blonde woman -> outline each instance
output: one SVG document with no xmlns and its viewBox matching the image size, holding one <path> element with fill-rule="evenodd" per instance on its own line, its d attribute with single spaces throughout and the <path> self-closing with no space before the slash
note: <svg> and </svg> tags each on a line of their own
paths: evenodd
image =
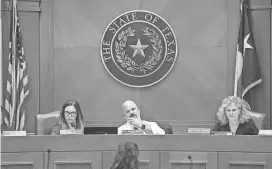
<svg viewBox="0 0 272 169">
<path fill-rule="evenodd" d="M 218 110 L 217 115 L 218 121 L 216 125 L 214 126 L 213 131 L 229 131 L 233 133 L 235 135 L 257 135 L 259 131 L 248 113 L 251 109 L 247 102 L 244 100 L 238 97 L 234 96 L 228 96 L 222 100 L 222 103 Z"/>
</svg>

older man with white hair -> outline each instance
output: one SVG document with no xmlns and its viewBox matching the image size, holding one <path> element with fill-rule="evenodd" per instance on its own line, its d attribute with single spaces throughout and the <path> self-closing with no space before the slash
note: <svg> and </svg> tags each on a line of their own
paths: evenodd
<svg viewBox="0 0 272 169">
<path fill-rule="evenodd" d="M 127 122 L 118 128 L 118 134 L 122 134 L 124 130 L 125 131 L 136 131 L 143 132 L 143 134 L 147 134 L 164 135 L 165 133 L 165 131 L 159 127 L 157 123 L 155 122 L 151 122 L 143 120 L 141 120 L 140 114 L 140 110 L 136 104 L 132 101 L 131 100 L 127 100 L 122 104 L 123 114 Z"/>
</svg>

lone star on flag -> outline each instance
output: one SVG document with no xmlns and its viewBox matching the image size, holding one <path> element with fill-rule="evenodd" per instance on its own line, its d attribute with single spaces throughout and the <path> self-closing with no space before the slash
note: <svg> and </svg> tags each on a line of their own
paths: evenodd
<svg viewBox="0 0 272 169">
<path fill-rule="evenodd" d="M 248 49 L 246 48 L 250 49 L 254 49 L 248 42 L 248 41 L 250 34 L 248 34 L 244 39 L 244 49 L 243 54 L 245 54 L 245 49 Z"/>
<path fill-rule="evenodd" d="M 130 47 L 134 49 L 133 57 L 137 55 L 137 54 L 141 54 L 144 58 L 145 56 L 144 51 L 143 50 L 147 48 L 149 45 L 142 45 L 139 38 L 138 39 L 137 44 L 135 45 L 129 45 Z"/>
</svg>

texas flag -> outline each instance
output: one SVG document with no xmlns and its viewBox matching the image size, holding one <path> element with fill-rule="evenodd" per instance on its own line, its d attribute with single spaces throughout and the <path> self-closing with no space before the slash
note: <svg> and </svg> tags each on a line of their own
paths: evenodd
<svg viewBox="0 0 272 169">
<path fill-rule="evenodd" d="M 248 13 L 248 0 L 242 0 L 241 3 L 240 10 L 241 8 L 241 18 L 239 31 L 237 48 L 236 55 L 236 67 L 235 71 L 234 90 L 234 96 L 238 96 L 244 99 L 251 105 L 252 101 L 251 96 L 251 92 L 254 88 L 254 87 L 262 82 L 260 71 L 260 67 L 256 51 L 256 48 L 251 28 L 251 22 L 250 17 Z"/>
</svg>

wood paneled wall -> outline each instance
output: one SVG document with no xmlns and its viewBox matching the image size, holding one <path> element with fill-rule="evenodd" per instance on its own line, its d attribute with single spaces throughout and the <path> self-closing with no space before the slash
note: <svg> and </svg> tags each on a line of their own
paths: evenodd
<svg viewBox="0 0 272 169">
<path fill-rule="evenodd" d="M 27 121 L 26 128 L 28 132 L 35 132 L 34 118 L 36 114 L 59 110 L 64 102 L 69 99 L 74 99 L 80 102 L 87 125 L 118 125 L 122 122 L 121 103 L 129 98 L 140 105 L 143 117 L 149 120 L 167 121 L 173 125 L 175 131 L 184 131 L 188 126 L 201 127 L 214 125 L 215 114 L 222 98 L 233 93 L 233 82 L 235 62 L 235 54 L 239 24 L 239 0 L 184 0 L 136 0 L 128 2 L 124 0 L 102 0 L 96 1 L 80 0 L 20 0 L 19 13 L 21 21 L 24 45 L 26 52 L 26 57 L 29 69 L 31 95 L 28 102 Z M 101 61 L 100 50 L 100 43 L 103 33 L 107 26 L 114 18 L 122 13 L 134 9 L 148 10 L 158 14 L 170 24 L 175 32 L 178 43 L 178 58 L 170 74 L 161 82 L 151 87 L 141 89 L 129 88 L 117 82 L 107 73 Z M 262 74 L 265 82 L 257 89 L 256 104 L 252 107 L 256 110 L 267 114 L 265 127 L 269 129 L 271 122 L 271 60 L 271 20 L 270 9 L 265 10 L 253 9 L 252 13 L 254 37 L 256 41 L 257 51 L 260 59 Z M 7 67 L 9 24 L 9 12 L 4 4 L 3 14 L 3 66 L 4 80 L 6 77 Z M 271 5 L 271 0 L 251 0 L 251 4 L 258 5 Z"/>
</svg>

